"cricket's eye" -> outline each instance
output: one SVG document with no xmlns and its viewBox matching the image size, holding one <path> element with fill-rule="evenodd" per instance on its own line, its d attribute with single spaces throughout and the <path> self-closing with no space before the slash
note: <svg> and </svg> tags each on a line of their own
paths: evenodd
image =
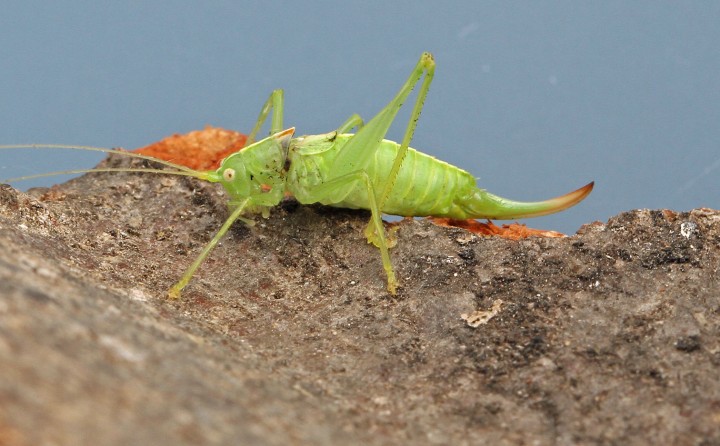
<svg viewBox="0 0 720 446">
<path fill-rule="evenodd" d="M 235 178 L 235 174 L 236 174 L 235 170 L 230 168 L 228 168 L 223 171 L 223 177 L 226 181 L 230 182 L 231 181 Z"/>
</svg>

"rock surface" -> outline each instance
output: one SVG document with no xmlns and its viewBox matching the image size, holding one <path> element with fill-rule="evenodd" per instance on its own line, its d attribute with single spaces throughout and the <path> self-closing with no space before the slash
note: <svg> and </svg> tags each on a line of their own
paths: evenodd
<svg viewBox="0 0 720 446">
<path fill-rule="evenodd" d="M 403 287 L 396 299 L 387 295 L 379 253 L 362 238 L 367 213 L 298 205 L 289 200 L 253 228 L 237 224 L 201 268 L 179 301 L 168 301 L 164 295 L 227 216 L 222 194 L 213 186 L 182 178 L 137 174 L 91 174 L 53 188 L 23 194 L 3 185 L 0 195 L 0 445 L 73 444 L 488 444 L 499 445 L 652 444 L 720 444 L 720 211 L 702 209 L 686 212 L 636 210 L 582 228 L 578 235 L 561 239 L 534 238 L 518 241 L 478 237 L 463 230 L 442 228 L 421 220 L 402 222 L 392 257 Z"/>
</svg>

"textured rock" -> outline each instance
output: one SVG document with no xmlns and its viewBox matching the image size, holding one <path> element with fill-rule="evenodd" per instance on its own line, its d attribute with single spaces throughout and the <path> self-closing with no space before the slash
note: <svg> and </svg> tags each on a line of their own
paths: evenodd
<svg viewBox="0 0 720 446">
<path fill-rule="evenodd" d="M 285 203 L 251 229 L 238 223 L 199 271 L 179 301 L 167 301 L 165 294 L 227 215 L 221 194 L 215 187 L 182 178 L 137 174 L 92 174 L 50 189 L 21 194 L 4 185 L 0 196 L 0 444 L 402 444 L 703 444 L 720 444 L 720 212 L 700 209 L 688 213 L 637 210 L 583 227 L 578 235 L 561 239 L 532 238 L 520 241 L 485 238 L 418 220 L 401 222 L 393 259 L 404 288 L 396 299 L 387 295 L 379 254 L 361 235 L 368 214 Z"/>
</svg>

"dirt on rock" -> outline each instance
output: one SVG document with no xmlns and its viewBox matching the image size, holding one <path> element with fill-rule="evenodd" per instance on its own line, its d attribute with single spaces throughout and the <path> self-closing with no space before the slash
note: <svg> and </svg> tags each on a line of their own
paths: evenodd
<svg viewBox="0 0 720 446">
<path fill-rule="evenodd" d="M 402 287 L 397 297 L 389 297 L 378 251 L 363 238 L 368 213 L 299 205 L 289 199 L 253 227 L 237 223 L 194 277 L 180 300 L 168 300 L 165 294 L 228 215 L 220 189 L 191 179 L 144 174 L 91 174 L 52 188 L 21 193 L 8 186 L 0 187 L 0 445 L 155 444 L 397 444 L 516 445 L 641 444 L 720 445 L 720 211 L 701 209 L 685 212 L 637 210 L 584 226 L 575 236 L 512 241 L 434 225 L 426 220 L 403 220 L 392 256 Z M 112 165 L 129 163 L 116 157 L 106 161 Z"/>
</svg>

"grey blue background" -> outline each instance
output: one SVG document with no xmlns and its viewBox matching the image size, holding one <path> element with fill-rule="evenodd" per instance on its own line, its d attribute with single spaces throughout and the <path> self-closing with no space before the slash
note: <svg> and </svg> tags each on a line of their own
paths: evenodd
<svg viewBox="0 0 720 446">
<path fill-rule="evenodd" d="M 202 128 L 207 124 L 248 132 L 272 88 L 286 89 L 286 125 L 298 127 L 298 134 L 328 132 L 355 112 L 370 119 L 398 89 L 423 50 L 435 53 L 437 72 L 412 146 L 474 173 L 482 187 L 508 198 L 534 200 L 560 195 L 595 179 L 597 188 L 585 202 L 564 213 L 527 221 L 531 226 L 573 233 L 580 225 L 635 208 L 687 210 L 697 207 L 720 207 L 720 2 L 646 1 L 464 1 L 426 2 L 404 1 L 323 2 L 157 1 L 4 1 L 0 18 L 0 143 L 64 143 L 131 148 L 147 145 L 168 135 Z M 0 178 L 57 170 L 93 166 L 101 156 L 76 152 L 0 151 Z M 407 117 L 404 113 L 389 137 L 400 139 Z M 61 181 L 54 178 L 19 184 L 24 188 Z"/>
</svg>

